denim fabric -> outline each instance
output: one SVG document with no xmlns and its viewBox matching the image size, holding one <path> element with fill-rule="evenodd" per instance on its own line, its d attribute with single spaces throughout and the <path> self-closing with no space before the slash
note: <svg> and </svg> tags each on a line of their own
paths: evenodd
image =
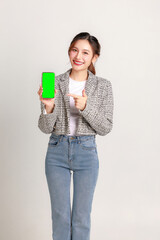
<svg viewBox="0 0 160 240">
<path fill-rule="evenodd" d="M 91 215 L 92 203 L 99 170 L 99 162 L 95 135 L 72 136 L 64 135 L 56 135 L 52 133 L 49 140 L 45 161 L 45 171 L 50 197 L 52 215 L 51 213 L 52 225 L 52 236 L 53 240 L 90 240 Z M 71 211 L 70 196 L 70 187 L 71 173 L 73 173 L 73 198 L 72 209 Z"/>
</svg>

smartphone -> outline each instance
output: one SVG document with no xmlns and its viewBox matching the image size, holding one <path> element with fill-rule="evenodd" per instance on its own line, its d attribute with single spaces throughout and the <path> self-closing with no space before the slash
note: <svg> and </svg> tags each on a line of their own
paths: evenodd
<svg viewBox="0 0 160 240">
<path fill-rule="evenodd" d="M 55 73 L 53 72 L 42 72 L 42 82 L 41 80 L 43 90 L 42 94 L 42 98 L 54 98 L 55 96 Z"/>
</svg>

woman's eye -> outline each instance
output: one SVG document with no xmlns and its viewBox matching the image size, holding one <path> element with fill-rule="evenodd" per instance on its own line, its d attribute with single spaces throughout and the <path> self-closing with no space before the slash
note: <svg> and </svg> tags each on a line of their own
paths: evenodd
<svg viewBox="0 0 160 240">
<path fill-rule="evenodd" d="M 74 51 L 78 51 L 76 49 L 72 49 Z M 87 54 L 89 53 L 85 52 L 83 53 Z"/>
<path fill-rule="evenodd" d="M 76 49 L 72 49 L 74 51 L 78 51 Z M 85 52 L 83 53 L 87 54 L 89 53 Z"/>
</svg>

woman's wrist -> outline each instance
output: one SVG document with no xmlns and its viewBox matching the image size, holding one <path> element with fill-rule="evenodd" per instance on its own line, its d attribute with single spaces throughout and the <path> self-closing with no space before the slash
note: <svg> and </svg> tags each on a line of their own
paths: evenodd
<svg viewBox="0 0 160 240">
<path fill-rule="evenodd" d="M 53 107 L 51 107 L 45 106 L 45 107 L 47 114 L 52 113 L 54 109 L 55 105 L 55 103 Z"/>
</svg>

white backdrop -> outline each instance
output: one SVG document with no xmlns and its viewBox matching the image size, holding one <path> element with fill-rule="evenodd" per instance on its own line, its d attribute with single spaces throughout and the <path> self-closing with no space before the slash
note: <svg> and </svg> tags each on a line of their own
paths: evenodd
<svg viewBox="0 0 160 240">
<path fill-rule="evenodd" d="M 52 240 L 51 231 L 51 212 L 49 194 L 44 169 L 44 163 L 47 146 L 50 135 L 42 133 L 38 127 L 38 120 L 40 113 L 40 101 L 37 93 L 41 79 L 41 72 L 46 71 L 54 71 L 56 75 L 63 73 L 71 67 L 67 53 L 69 45 L 74 36 L 82 31 L 86 31 L 97 38 L 102 46 L 101 55 L 96 64 L 96 75 L 103 77 L 111 81 L 113 89 L 114 101 L 114 121 L 113 130 L 106 136 L 96 135 L 100 165 L 99 174 L 92 207 L 91 240 L 160 240 L 160 152 L 159 148 L 160 136 L 160 50 L 159 46 L 160 40 L 160 33 L 159 29 L 160 23 L 160 2 L 155 0 L 130 0 L 126 1 L 120 0 L 100 1 L 44 1 L 40 0 L 16 1 L 2 0 L 1 5 L 0 16 L 1 28 L 0 61 L 1 83 L 0 105 L 1 113 L 0 121 L 1 131 L 0 144 L 1 148 L 0 164 L 0 187 L 1 191 L 0 202 L 0 213 L 0 240 Z M 71 197 L 73 191 L 71 182 Z"/>
</svg>

